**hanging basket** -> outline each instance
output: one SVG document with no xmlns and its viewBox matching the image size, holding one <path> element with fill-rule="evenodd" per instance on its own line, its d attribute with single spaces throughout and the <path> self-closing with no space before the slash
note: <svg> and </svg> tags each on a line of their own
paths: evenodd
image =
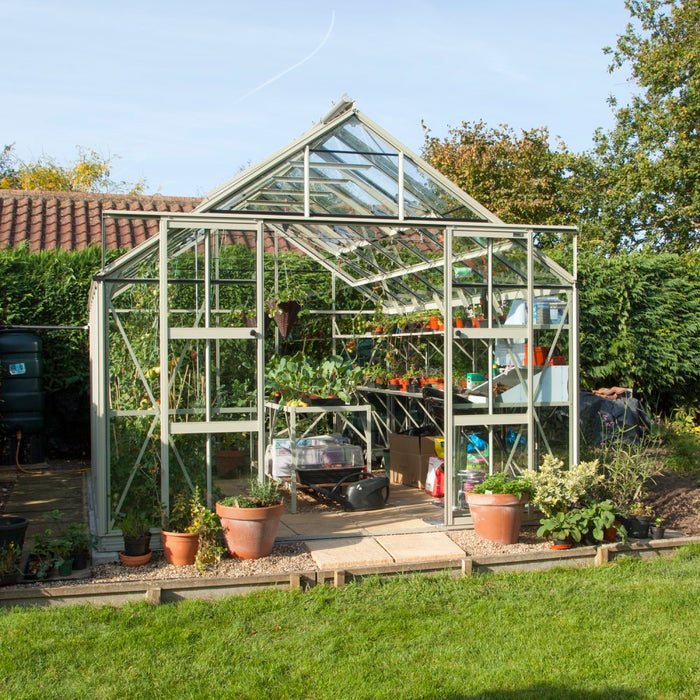
<svg viewBox="0 0 700 700">
<path fill-rule="evenodd" d="M 268 307 L 273 314 L 273 318 L 283 338 L 286 340 L 292 328 L 298 317 L 301 305 L 298 301 L 290 300 L 291 301 L 269 302 Z"/>
</svg>

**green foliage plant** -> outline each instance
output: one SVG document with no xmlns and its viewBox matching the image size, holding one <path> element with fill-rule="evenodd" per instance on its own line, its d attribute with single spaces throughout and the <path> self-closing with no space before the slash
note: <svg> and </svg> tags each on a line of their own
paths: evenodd
<svg viewBox="0 0 700 700">
<path fill-rule="evenodd" d="M 163 517 L 164 529 L 171 532 L 182 533 L 197 533 L 199 537 L 199 546 L 194 565 L 203 573 L 208 569 L 221 561 L 224 551 L 221 541 L 221 526 L 218 516 L 204 505 L 200 490 L 198 486 L 189 494 L 183 491 L 177 493 L 174 499 L 170 510 L 170 514 L 164 513 Z"/>
<path fill-rule="evenodd" d="M 613 503 L 620 514 L 630 514 L 637 504 L 642 503 L 646 493 L 645 489 L 663 470 L 663 463 L 660 459 L 657 448 L 659 443 L 654 437 L 634 443 L 629 443 L 618 440 L 603 445 L 596 451 L 604 470 L 605 479 L 602 483 L 602 493 Z"/>
<path fill-rule="evenodd" d="M 584 533 L 581 522 L 582 516 L 579 510 L 556 511 L 551 516 L 540 521 L 541 524 L 537 532 L 538 536 L 554 540 L 569 541 L 577 543 L 581 542 Z"/>
<path fill-rule="evenodd" d="M 525 494 L 532 496 L 533 490 L 532 483 L 528 475 L 514 477 L 510 477 L 503 472 L 497 472 L 487 477 L 484 481 L 473 489 L 472 493 L 489 494 L 513 494 L 520 498 Z"/>
<path fill-rule="evenodd" d="M 150 526 L 149 519 L 144 515 L 135 511 L 128 511 L 120 521 L 120 528 L 124 537 L 133 538 L 143 537 L 149 534 L 150 530 Z"/>
<path fill-rule="evenodd" d="M 579 521 L 581 529 L 587 538 L 599 542 L 604 541 L 604 530 L 613 526 L 616 519 L 616 510 L 615 505 L 608 499 L 597 502 L 592 502 L 578 511 L 580 520 Z M 617 524 L 617 531 L 624 542 L 626 538 L 626 530 L 622 524 Z"/>
<path fill-rule="evenodd" d="M 267 479 L 261 482 L 256 479 L 251 479 L 248 486 L 246 495 L 232 496 L 224 498 L 219 502 L 224 506 L 240 508 L 254 508 L 267 507 L 280 504 L 282 499 L 280 483 L 271 479 Z"/>
<path fill-rule="evenodd" d="M 528 476 L 534 486 L 534 492 L 532 503 L 537 507 L 548 517 L 552 517 L 555 513 L 568 511 L 576 505 L 581 504 L 598 489 L 604 478 L 597 460 L 572 465 L 569 469 L 565 469 L 563 461 L 551 455 L 546 455 L 539 470 L 528 472 Z"/>
</svg>

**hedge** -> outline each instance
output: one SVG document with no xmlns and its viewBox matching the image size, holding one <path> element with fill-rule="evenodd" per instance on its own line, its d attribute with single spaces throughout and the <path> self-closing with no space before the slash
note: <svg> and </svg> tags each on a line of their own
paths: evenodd
<svg viewBox="0 0 700 700">
<path fill-rule="evenodd" d="M 645 399 L 653 410 L 667 410 L 677 405 L 687 405 L 697 402 L 700 386 L 700 263 L 697 255 L 638 253 L 607 258 L 583 255 L 580 260 L 581 356 L 581 382 L 590 387 L 616 385 L 630 386 Z M 31 252 L 22 247 L 0 251 L 0 298 L 2 302 L 0 325 L 86 325 L 89 281 L 100 268 L 100 249 L 95 247 L 75 252 L 57 251 Z M 88 340 L 86 331 L 40 332 L 44 345 L 44 374 L 47 391 L 71 387 L 86 394 L 88 390 Z M 310 307 L 319 307 L 330 293 L 327 276 L 307 260 L 288 254 L 286 265 L 289 273 L 295 275 L 293 285 Z M 306 317 L 306 328 L 315 339 L 305 345 L 307 351 L 326 352 L 328 341 L 327 333 L 318 328 L 318 318 Z"/>
</svg>

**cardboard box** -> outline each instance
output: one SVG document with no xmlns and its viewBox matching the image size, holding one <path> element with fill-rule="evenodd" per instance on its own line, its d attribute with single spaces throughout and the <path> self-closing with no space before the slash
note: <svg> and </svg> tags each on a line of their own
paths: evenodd
<svg viewBox="0 0 700 700">
<path fill-rule="evenodd" d="M 391 433 L 389 439 L 390 457 L 389 461 L 390 465 L 389 474 L 392 483 L 408 485 L 423 489 L 425 488 L 427 478 L 429 461 L 430 457 L 435 456 L 435 436 L 428 436 L 422 437 Z"/>
</svg>

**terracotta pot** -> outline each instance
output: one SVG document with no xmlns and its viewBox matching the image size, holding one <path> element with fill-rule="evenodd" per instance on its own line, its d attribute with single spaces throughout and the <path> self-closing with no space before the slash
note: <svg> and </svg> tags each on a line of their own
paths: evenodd
<svg viewBox="0 0 700 700">
<path fill-rule="evenodd" d="M 125 554 L 125 552 L 120 552 L 119 557 L 122 563 L 126 566 L 133 566 L 131 567 L 141 566 L 147 563 L 151 560 L 152 556 L 152 552 L 148 551 L 147 553 L 140 555 L 135 555 L 133 556 Z"/>
<path fill-rule="evenodd" d="M 165 558 L 168 563 L 177 566 L 184 566 L 194 564 L 198 549 L 199 543 L 199 537 L 198 533 L 178 533 L 166 531 L 161 531 Z"/>
<path fill-rule="evenodd" d="M 515 544 L 518 540 L 524 509 L 524 505 L 530 497 L 526 493 L 520 498 L 512 494 L 476 494 L 470 491 L 467 495 L 467 500 L 476 534 L 484 539 L 501 544 Z"/>
<path fill-rule="evenodd" d="M 603 529 L 603 540 L 608 542 L 615 541 L 617 536 L 617 527 L 615 523 L 613 526 L 609 527 Z"/>
<path fill-rule="evenodd" d="M 215 469 L 217 477 L 222 478 L 233 478 L 247 462 L 248 452 L 244 450 L 236 449 L 223 449 L 215 452 Z"/>
<path fill-rule="evenodd" d="M 278 505 L 256 508 L 237 508 L 216 503 L 216 512 L 220 518 L 227 550 L 230 555 L 243 559 L 254 559 L 267 556 L 271 553 L 284 507 L 282 503 Z"/>
</svg>

